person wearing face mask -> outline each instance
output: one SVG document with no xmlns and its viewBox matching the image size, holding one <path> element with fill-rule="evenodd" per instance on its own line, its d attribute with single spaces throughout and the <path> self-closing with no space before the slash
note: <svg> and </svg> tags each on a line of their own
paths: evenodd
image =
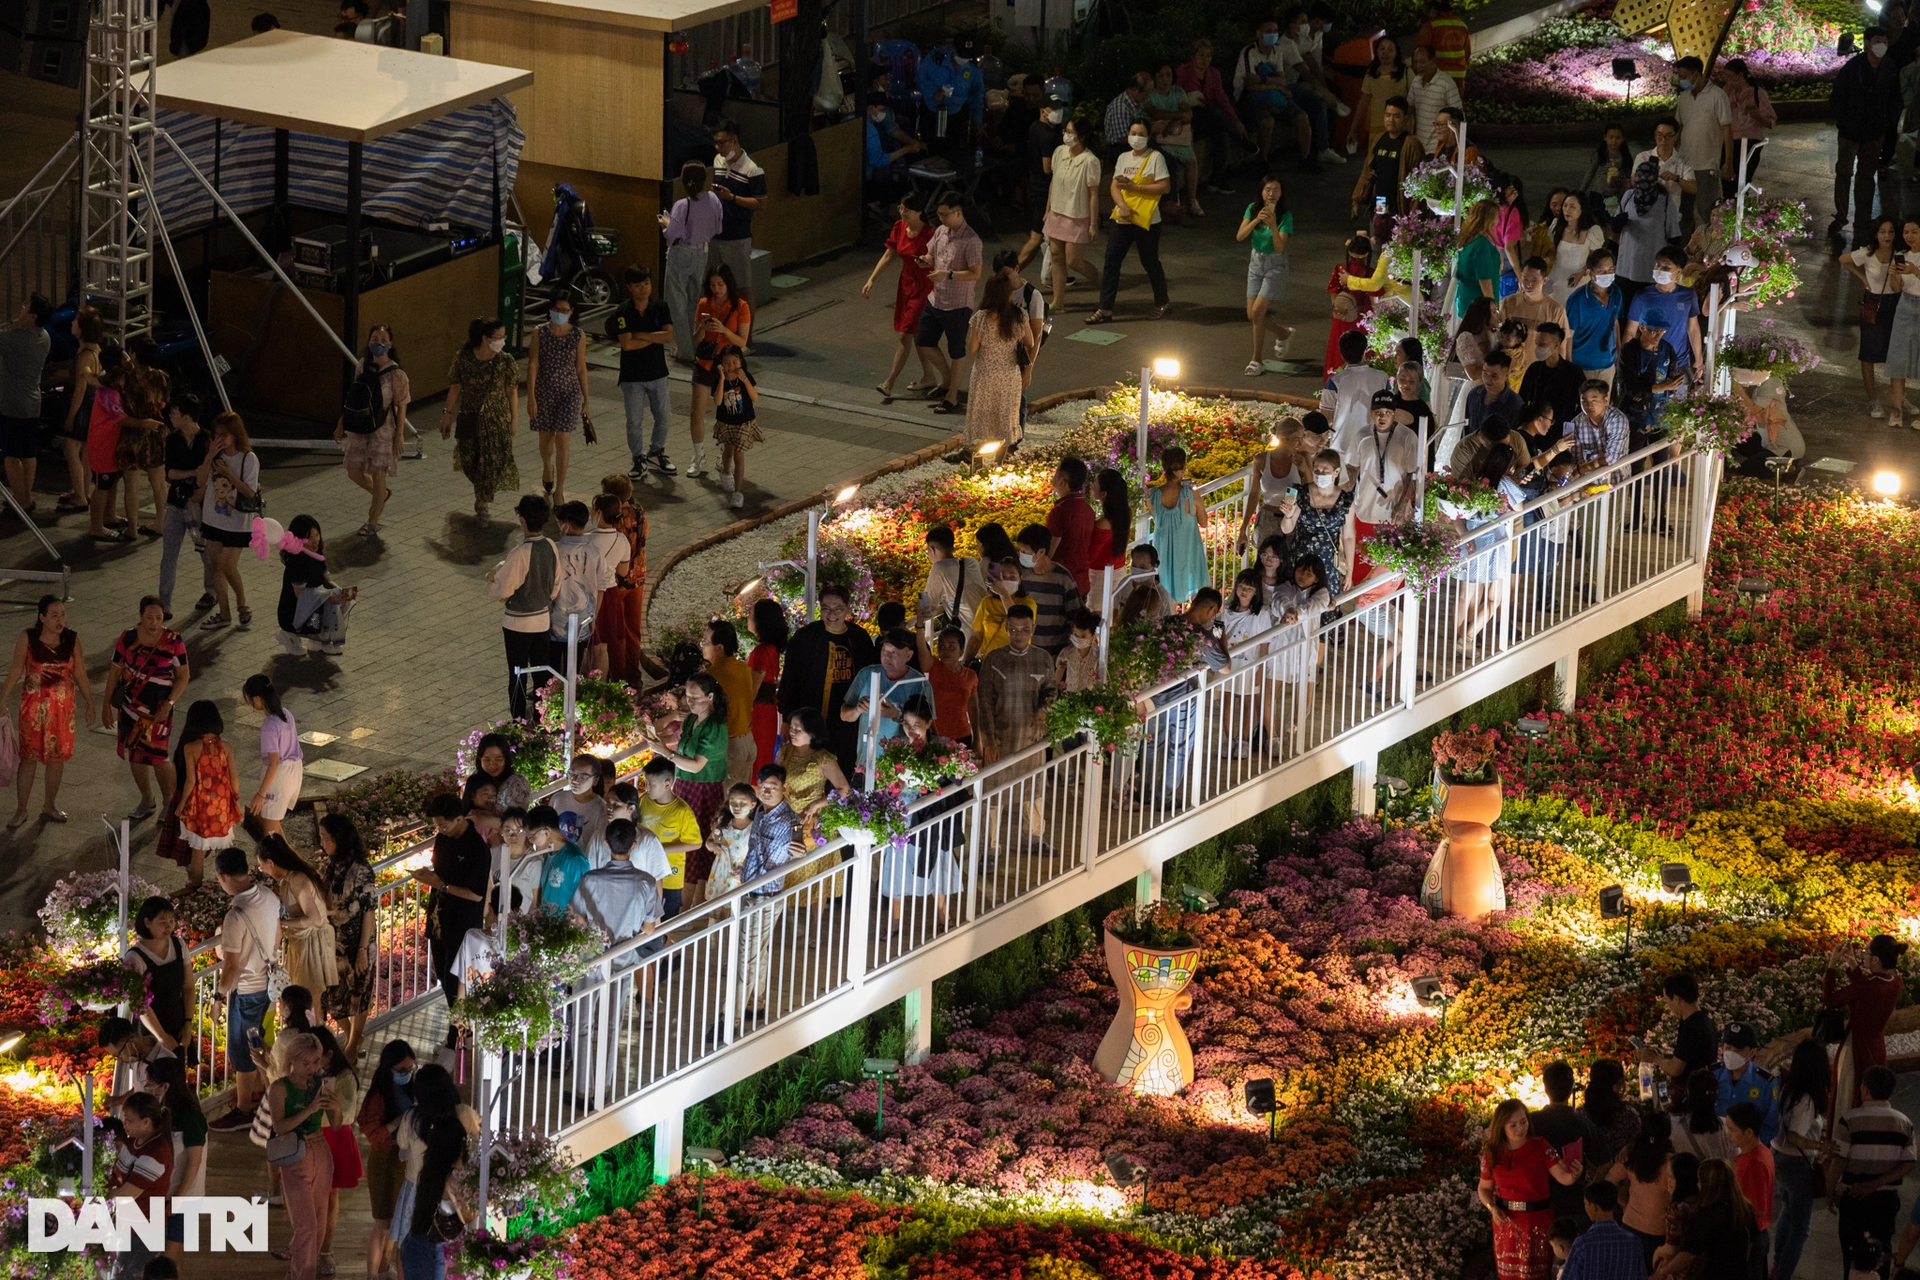
<svg viewBox="0 0 1920 1280">
<path fill-rule="evenodd" d="M 1087 130 L 1083 125 L 1068 120 L 1062 127 L 1060 144 L 1044 165 L 1050 180 L 1043 230 L 1049 244 L 1052 291 L 1050 304 L 1058 310 L 1069 285 L 1068 271 L 1077 272 L 1077 279 L 1098 278 L 1083 249 L 1098 233 L 1101 165 L 1099 157 L 1087 148 Z"/>
<path fill-rule="evenodd" d="M 1533 335 L 1533 358 L 1520 382 L 1520 399 L 1525 405 L 1544 400 L 1553 406 L 1557 421 L 1568 421 L 1578 412 L 1580 389 L 1587 375 L 1571 361 L 1563 357 L 1567 334 L 1560 324 L 1550 320 L 1536 325 Z"/>
<path fill-rule="evenodd" d="M 397 475 L 410 390 L 407 374 L 399 365 L 391 330 L 383 324 L 370 328 L 365 351 L 336 427 L 333 438 L 344 445 L 344 463 L 350 481 L 370 494 L 368 518 L 358 532 L 362 537 L 376 534 L 387 498 L 389 479 Z"/>
<path fill-rule="evenodd" d="M 1067 107 L 1058 97 L 1050 97 L 1043 103 L 1037 119 L 1028 127 L 1024 140 L 1026 171 L 1025 184 L 1029 237 L 1018 253 L 1017 269 L 1021 271 L 1039 254 L 1047 239 L 1046 223 L 1051 203 L 1051 187 L 1054 156 L 1062 144 Z"/>
<path fill-rule="evenodd" d="M 1752 1060 L 1758 1047 L 1757 1034 L 1749 1024 L 1732 1021 L 1722 1030 L 1720 1064 L 1712 1068 L 1717 1084 L 1716 1112 L 1723 1117 L 1737 1103 L 1747 1102 L 1756 1106 L 1761 1114 L 1758 1136 L 1762 1143 L 1771 1143 L 1779 1131 L 1780 1118 L 1775 1075 Z"/>
<path fill-rule="evenodd" d="M 1010 557 L 987 566 L 988 593 L 980 599 L 973 612 L 970 634 L 964 657 L 969 662 L 984 656 L 1007 643 L 1006 620 L 1008 610 L 1015 605 L 1023 605 L 1032 610 L 1035 602 L 1021 590 L 1021 567 L 1018 559 Z"/>
<path fill-rule="evenodd" d="M 455 464 L 473 487 L 475 517 L 483 523 L 490 520 L 490 505 L 497 491 L 517 489 L 520 482 L 513 450 L 519 400 L 519 374 L 514 357 L 505 354 L 506 328 L 498 319 L 478 318 L 470 322 L 467 341 L 457 353 L 449 371 L 449 387 L 438 425 L 442 439 L 454 439 Z"/>
<path fill-rule="evenodd" d="M 1057 655 L 1066 644 L 1070 630 L 1069 617 L 1081 607 L 1082 598 L 1074 575 L 1050 556 L 1053 534 L 1045 525 L 1035 523 L 1022 528 L 1016 542 L 1020 567 L 1020 590 L 1032 603 L 1035 615 L 1034 643 L 1051 655 Z"/>
<path fill-rule="evenodd" d="M 1865 230 L 1873 214 L 1876 162 L 1886 131 L 1897 123 L 1899 111 L 1897 96 L 1881 69 L 1890 51 L 1890 37 L 1886 28 L 1876 25 L 1866 29 L 1862 51 L 1854 55 L 1833 79 L 1831 101 L 1837 135 L 1837 151 L 1833 191 L 1834 212 L 1828 235 L 1836 238 L 1848 218 L 1850 189 L 1852 194 L 1853 248 L 1865 242 Z"/>
<path fill-rule="evenodd" d="M 1153 291 L 1155 318 L 1165 318 L 1171 310 L 1165 273 L 1160 260 L 1161 200 L 1172 188 L 1166 161 L 1158 151 L 1149 150 L 1150 124 L 1141 122 L 1131 125 L 1127 140 L 1129 150 L 1116 159 L 1109 190 L 1114 206 L 1110 218 L 1098 308 L 1087 318 L 1089 326 L 1111 322 L 1119 287 L 1121 269 L 1129 250 L 1137 247 L 1141 265 Z"/>
<path fill-rule="evenodd" d="M 971 36 L 959 36 L 950 47 L 935 47 L 916 67 L 916 86 L 920 92 L 923 115 L 920 136 L 934 140 L 931 145 L 938 153 L 951 155 L 962 149 L 970 131 L 977 131 L 984 120 L 986 87 L 983 74 L 974 61 L 975 41 Z"/>
<path fill-rule="evenodd" d="M 886 201 L 906 183 L 905 158 L 925 152 L 925 145 L 912 137 L 901 143 L 887 134 L 887 122 L 891 115 L 885 94 L 876 92 L 868 94 L 863 175 L 869 186 L 868 199 Z"/>
<path fill-rule="evenodd" d="M 1158 550 L 1149 542 L 1142 542 L 1131 549 L 1128 568 L 1129 580 L 1115 589 L 1112 604 L 1116 625 L 1124 625 L 1145 619 L 1163 619 L 1173 616 L 1174 606 L 1171 597 L 1158 580 L 1160 561 Z"/>
<path fill-rule="evenodd" d="M 1343 537 L 1350 526 L 1348 518 L 1353 500 L 1353 491 L 1340 485 L 1342 463 L 1339 453 L 1324 448 L 1313 456 L 1310 466 L 1310 482 L 1305 490 L 1305 500 L 1296 504 L 1283 515 L 1282 535 L 1292 538 L 1296 564 L 1312 558 L 1323 567 L 1326 588 L 1335 596 L 1343 590 L 1344 578 L 1339 569 Z"/>
<path fill-rule="evenodd" d="M 1723 178 L 1732 178 L 1738 153 L 1733 133 L 1731 105 L 1724 90 L 1708 79 L 1701 59 L 1688 55 L 1675 64 L 1675 115 L 1682 125 L 1678 145 L 1683 161 L 1692 172 L 1697 186 L 1690 208 L 1682 208 L 1683 226 L 1705 228 L 1712 208 L 1721 200 Z"/>
<path fill-rule="evenodd" d="M 1587 260 L 1586 282 L 1572 292 L 1566 301 L 1567 320 L 1572 350 L 1572 363 L 1590 377 L 1612 386 L 1618 358 L 1620 317 L 1624 309 L 1624 295 L 1616 286 L 1615 259 L 1612 251 L 1603 247 L 1593 252 Z"/>
<path fill-rule="evenodd" d="M 548 322 L 536 328 L 529 346 L 528 399 L 529 420 L 540 446 L 543 490 L 551 503 L 565 503 L 565 487 L 572 434 L 590 415 L 585 338 L 573 321 L 573 302 L 563 295 L 551 302 Z"/>
<path fill-rule="evenodd" d="M 1694 291 L 1679 285 L 1680 270 L 1685 264 L 1685 251 L 1667 245 L 1655 253 L 1652 274 L 1652 287 L 1638 292 L 1627 307 L 1623 339 L 1632 342 L 1642 323 L 1657 322 L 1683 363 L 1689 364 L 1691 375 L 1697 379 L 1703 369 L 1702 320 L 1698 299 Z"/>
<path fill-rule="evenodd" d="M 730 269 L 734 281 L 741 282 L 737 297 L 752 305 L 752 215 L 768 203 L 769 190 L 764 170 L 742 149 L 738 124 L 724 119 L 712 132 L 716 153 L 712 170 L 713 191 L 723 206 L 721 227 L 709 243 L 708 273 L 722 264 Z"/>
</svg>

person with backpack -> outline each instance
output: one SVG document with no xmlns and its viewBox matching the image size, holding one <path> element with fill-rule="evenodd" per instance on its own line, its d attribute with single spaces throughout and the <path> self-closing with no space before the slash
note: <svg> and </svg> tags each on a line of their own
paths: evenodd
<svg viewBox="0 0 1920 1280">
<path fill-rule="evenodd" d="M 350 480 L 371 495 L 367 520 L 358 531 L 364 538 L 377 534 L 389 491 L 389 479 L 397 476 L 410 390 L 408 375 L 399 364 L 391 327 L 378 323 L 369 329 L 365 353 L 348 390 L 333 438 L 344 446 L 345 466 Z"/>
</svg>

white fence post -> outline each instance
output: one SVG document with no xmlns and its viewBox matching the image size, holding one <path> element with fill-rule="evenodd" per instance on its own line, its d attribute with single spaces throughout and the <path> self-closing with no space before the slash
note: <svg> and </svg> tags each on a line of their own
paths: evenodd
<svg viewBox="0 0 1920 1280">
<path fill-rule="evenodd" d="M 930 981 L 906 993 L 904 1004 L 904 1016 L 906 1036 L 905 1061 L 909 1066 L 924 1063 L 931 1054 L 932 1039 L 933 985 Z"/>
<path fill-rule="evenodd" d="M 1352 788 L 1352 811 L 1357 816 L 1372 816 L 1376 810 L 1375 786 L 1378 768 L 1377 756 L 1369 755 L 1354 763 L 1351 770 Z"/>
<path fill-rule="evenodd" d="M 869 966 L 868 958 L 871 928 L 872 863 L 878 845 L 866 832 L 853 835 L 854 858 L 849 878 L 846 970 L 850 986 L 864 985 Z"/>
<path fill-rule="evenodd" d="M 655 1183 L 661 1184 L 680 1174 L 684 1166 L 684 1109 L 675 1105 L 667 1105 L 657 1112 L 654 1127 L 652 1174 Z"/>
<path fill-rule="evenodd" d="M 1571 712 L 1574 708 L 1577 697 L 1578 677 L 1578 650 L 1574 649 L 1556 660 L 1554 670 L 1556 685 L 1554 708 L 1564 713 Z"/>
</svg>

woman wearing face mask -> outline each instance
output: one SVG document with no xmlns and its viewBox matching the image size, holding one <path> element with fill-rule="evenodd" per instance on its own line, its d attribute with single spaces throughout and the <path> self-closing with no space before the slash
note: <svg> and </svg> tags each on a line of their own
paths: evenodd
<svg viewBox="0 0 1920 1280">
<path fill-rule="evenodd" d="M 1874 366 L 1886 362 L 1896 309 L 1900 299 L 1901 284 L 1893 269 L 1897 226 L 1894 219 L 1883 215 L 1874 220 L 1868 242 L 1859 248 L 1837 256 L 1842 266 L 1862 282 L 1864 291 L 1859 304 L 1860 335 L 1858 357 L 1871 419 L 1885 419 L 1888 407 L 1877 398 Z"/>
<path fill-rule="evenodd" d="M 333 437 L 344 444 L 345 465 L 349 479 L 371 496 L 367 519 L 358 532 L 363 537 L 378 533 L 391 479 L 397 475 L 410 392 L 408 376 L 399 364 L 392 331 L 387 325 L 374 325 L 369 331 L 365 352 Z"/>
<path fill-rule="evenodd" d="M 519 377 L 515 359 L 505 354 L 505 326 L 496 319 L 480 318 L 470 321 L 468 339 L 456 355 L 449 373 L 449 388 L 439 423 L 440 437 L 455 439 L 455 466 L 473 486 L 475 517 L 483 523 L 490 519 L 490 505 L 497 491 L 517 491 L 520 481 L 512 448 L 518 413 Z"/>
<path fill-rule="evenodd" d="M 1902 224 L 1903 250 L 1895 254 L 1893 271 L 1902 295 L 1901 303 L 1895 310 L 1889 341 L 1885 372 L 1890 384 L 1889 426 L 1899 428 L 1908 412 L 1904 397 L 1907 380 L 1920 378 L 1920 218 L 1909 217 Z M 1920 430 L 1920 417 L 1909 424 Z"/>
<path fill-rule="evenodd" d="M 391 1237 L 392 1220 L 405 1166 L 394 1137 L 402 1119 L 413 1107 L 411 1084 L 416 1063 L 414 1051 L 404 1040 L 393 1040 L 384 1045 L 355 1121 L 370 1150 L 364 1164 L 372 1221 L 367 1250 L 367 1278 L 373 1280 L 398 1269 L 398 1245 Z"/>
<path fill-rule="evenodd" d="M 1069 120 L 1063 127 L 1061 144 L 1045 164 L 1050 178 L 1047 209 L 1042 228 L 1050 246 L 1052 295 L 1049 304 L 1056 309 L 1062 307 L 1069 268 L 1082 279 L 1098 280 L 1098 274 L 1086 258 L 1084 246 L 1092 242 L 1098 230 L 1101 165 L 1099 157 L 1087 149 L 1083 126 Z"/>
<path fill-rule="evenodd" d="M 1345 588 L 1338 568 L 1342 543 L 1350 537 L 1350 514 L 1353 498 L 1352 490 L 1340 487 L 1342 464 L 1339 454 L 1329 449 L 1316 454 L 1311 465 L 1312 478 L 1306 501 L 1282 521 L 1282 533 L 1293 538 L 1297 559 L 1315 555 L 1327 569 L 1328 585 L 1335 596 Z"/>
<path fill-rule="evenodd" d="M 552 302 L 548 322 L 535 330 L 530 346 L 528 383 L 529 419 L 540 445 L 543 491 L 554 504 L 566 502 L 565 490 L 571 435 L 590 414 L 585 337 L 573 323 L 573 302 L 563 295 Z"/>
<path fill-rule="evenodd" d="M 1090 325 L 1111 322 L 1119 285 L 1121 269 L 1129 250 L 1137 247 L 1141 264 L 1154 294 L 1154 316 L 1164 319 L 1171 311 L 1165 273 L 1160 262 L 1161 200 L 1172 188 L 1167 163 L 1158 151 L 1149 150 L 1149 124 L 1137 121 L 1129 128 L 1128 152 L 1117 157 L 1109 191 L 1114 204 L 1109 227 L 1098 308 L 1087 318 Z"/>
</svg>

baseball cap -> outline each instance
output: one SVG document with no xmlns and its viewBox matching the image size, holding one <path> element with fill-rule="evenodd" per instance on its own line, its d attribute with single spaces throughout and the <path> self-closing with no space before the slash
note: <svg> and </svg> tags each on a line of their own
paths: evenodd
<svg viewBox="0 0 1920 1280">
<path fill-rule="evenodd" d="M 1394 409 L 1398 403 L 1398 397 L 1392 390 L 1382 389 L 1373 393 L 1370 404 L 1370 409 Z"/>
</svg>

